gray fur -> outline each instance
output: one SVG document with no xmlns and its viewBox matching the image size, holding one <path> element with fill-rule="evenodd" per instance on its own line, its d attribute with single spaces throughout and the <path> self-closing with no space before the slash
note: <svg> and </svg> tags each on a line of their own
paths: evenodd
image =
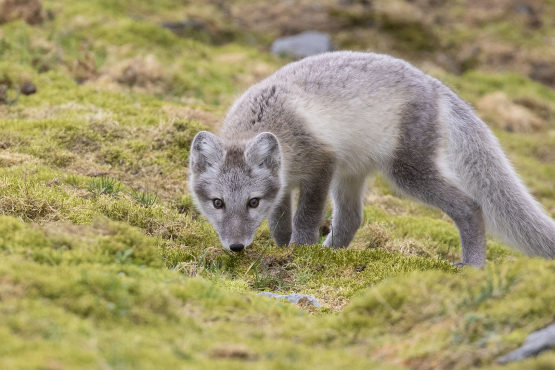
<svg viewBox="0 0 555 370">
<path fill-rule="evenodd" d="M 333 176 L 334 164 L 333 158 L 330 155 L 327 160 L 319 162 L 317 167 L 313 168 L 310 177 L 305 177 L 300 184 L 300 189 L 299 200 L 293 222 L 293 230 L 290 242 L 302 245 L 316 244 L 318 236 L 319 227 L 322 223 L 324 208 L 330 185 Z"/>
<path fill-rule="evenodd" d="M 485 262 L 485 229 L 497 233 L 508 243 L 530 254 L 552 258 L 555 254 L 555 223 L 531 197 L 505 157 L 494 136 L 468 105 L 442 84 L 406 62 L 388 56 L 370 53 L 336 52 L 312 57 L 287 65 L 265 80 L 249 89 L 229 110 L 219 139 L 208 133 L 198 133 L 191 148 L 191 190 L 201 211 L 215 226 L 225 247 L 232 243 L 250 244 L 256 228 L 267 217 L 277 244 L 315 244 L 327 194 L 330 189 L 334 206 L 332 230 L 324 245 L 347 248 L 361 222 L 365 178 L 375 171 L 380 171 L 402 192 L 442 210 L 452 218 L 459 229 L 463 252 L 463 264 L 481 267 Z M 219 196 L 230 206 L 223 211 L 213 209 L 211 197 Z M 294 217 L 292 217 L 291 192 L 300 188 L 300 199 Z M 246 202 L 256 194 L 261 196 L 260 206 L 255 210 L 245 208 Z"/>
<path fill-rule="evenodd" d="M 325 240 L 324 245 L 336 248 L 346 248 L 352 240 L 362 221 L 362 216 L 363 198 L 365 187 L 365 176 L 356 176 L 352 178 L 344 178 L 336 177 L 333 182 L 331 191 L 334 208 L 332 218 L 334 220 L 332 229 Z"/>
<path fill-rule="evenodd" d="M 484 214 L 488 231 L 499 237 L 505 242 L 531 256 L 541 256 L 547 258 L 555 258 L 555 224 L 553 219 L 545 213 L 542 207 L 529 193 L 514 170 L 500 147 L 497 139 L 480 119 L 476 117 L 472 109 L 452 92 L 448 91 L 449 98 L 453 105 L 452 113 L 451 152 L 452 161 L 456 170 L 464 180 L 464 186 L 466 191 L 476 202 L 480 204 Z"/>
<path fill-rule="evenodd" d="M 268 218 L 269 228 L 277 245 L 281 247 L 286 246 L 290 243 L 292 232 L 292 194 L 288 191 L 278 203 Z"/>
</svg>

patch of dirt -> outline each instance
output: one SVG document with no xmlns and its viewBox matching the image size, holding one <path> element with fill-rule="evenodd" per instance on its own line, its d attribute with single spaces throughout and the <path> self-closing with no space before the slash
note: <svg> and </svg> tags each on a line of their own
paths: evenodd
<svg viewBox="0 0 555 370">
<path fill-rule="evenodd" d="M 255 353 L 245 345 L 233 343 L 220 343 L 213 348 L 210 352 L 209 357 L 217 359 L 225 359 L 248 360 L 256 360 L 257 357 Z"/>
<path fill-rule="evenodd" d="M 0 103 L 4 103 L 8 101 L 7 94 L 8 86 L 5 84 L 0 84 Z"/>
<path fill-rule="evenodd" d="M 162 112 L 166 113 L 172 117 L 181 118 L 185 118 L 191 120 L 195 120 L 200 122 L 210 128 L 212 132 L 218 132 L 220 129 L 223 122 L 223 119 L 219 116 L 213 113 L 199 109 L 166 105 L 161 108 Z"/>
<path fill-rule="evenodd" d="M 0 277 L 0 301 L 5 301 L 11 299 L 23 298 L 25 294 L 24 288 L 22 285 L 14 283 L 9 277 L 3 276 L 5 277 Z"/>
<path fill-rule="evenodd" d="M 313 30 L 325 32 L 335 32 L 340 30 L 343 24 L 339 19 L 330 17 L 329 12 L 329 6 L 335 2 L 329 0 L 316 2 L 312 0 L 288 0 L 290 1 L 268 2 L 264 1 L 233 4 L 229 10 L 231 15 L 234 19 L 240 29 L 247 29 L 256 33 L 260 33 L 276 37 L 300 33 L 306 30 Z"/>
<path fill-rule="evenodd" d="M 156 58 L 154 55 L 150 54 L 145 57 L 141 56 L 124 59 L 113 64 L 103 68 L 101 74 L 101 78 L 93 82 L 93 85 L 104 85 L 104 87 L 111 87 L 110 82 L 119 84 L 133 88 L 134 91 L 153 95 L 162 93 L 166 90 L 167 80 L 164 67 Z"/>
<path fill-rule="evenodd" d="M 46 13 L 42 7 L 40 0 L 0 0 L 0 24 L 3 23 L 21 19 L 32 25 L 41 24 L 46 18 Z"/>
<path fill-rule="evenodd" d="M 531 69 L 529 75 L 530 78 L 534 80 L 549 86 L 555 87 L 555 66 L 553 62 L 554 61 L 543 60 L 539 61 L 535 61 L 531 62 Z"/>
<path fill-rule="evenodd" d="M 70 72 L 78 83 L 81 84 L 89 80 L 93 80 L 97 78 L 99 74 L 97 71 L 96 63 L 92 55 L 87 52 L 84 58 L 75 60 L 69 65 Z"/>
<path fill-rule="evenodd" d="M 317 307 L 315 307 L 313 303 L 306 297 L 302 297 L 297 301 L 296 305 L 302 309 L 307 311 L 311 313 L 313 313 L 317 311 Z"/>
<path fill-rule="evenodd" d="M 262 258 L 260 265 L 262 271 L 276 279 L 282 279 L 285 281 L 292 281 L 292 270 L 297 266 L 292 265 L 293 260 L 293 256 L 273 256 L 269 255 Z"/>
</svg>

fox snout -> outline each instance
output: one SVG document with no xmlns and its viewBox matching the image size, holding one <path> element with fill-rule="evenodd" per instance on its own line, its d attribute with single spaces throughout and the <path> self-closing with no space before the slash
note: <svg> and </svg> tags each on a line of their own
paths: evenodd
<svg viewBox="0 0 555 370">
<path fill-rule="evenodd" d="M 252 244 L 258 224 L 245 222 L 241 223 L 230 221 L 223 224 L 225 225 L 220 224 L 216 225 L 216 228 L 220 237 L 221 245 L 227 250 L 234 252 L 239 252 L 248 248 Z"/>
<path fill-rule="evenodd" d="M 246 240 L 243 238 L 232 238 L 231 241 L 229 239 L 225 240 L 221 239 L 222 244 L 224 248 L 233 252 L 239 252 L 244 250 L 252 243 L 252 239 L 250 240 Z"/>
<path fill-rule="evenodd" d="M 242 244 L 231 244 L 229 247 L 230 250 L 234 252 L 238 252 L 243 250 L 245 246 Z"/>
</svg>

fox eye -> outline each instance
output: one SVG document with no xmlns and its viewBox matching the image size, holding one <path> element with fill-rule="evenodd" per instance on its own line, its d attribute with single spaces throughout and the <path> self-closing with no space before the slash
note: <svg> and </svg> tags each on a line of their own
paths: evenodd
<svg viewBox="0 0 555 370">
<path fill-rule="evenodd" d="M 216 198 L 217 199 L 213 199 L 213 204 L 216 209 L 220 209 L 224 206 L 224 202 L 220 199 Z"/>
<path fill-rule="evenodd" d="M 250 199 L 250 200 L 248 204 L 248 207 L 253 208 L 257 208 L 259 204 L 259 198 L 254 198 Z"/>
</svg>

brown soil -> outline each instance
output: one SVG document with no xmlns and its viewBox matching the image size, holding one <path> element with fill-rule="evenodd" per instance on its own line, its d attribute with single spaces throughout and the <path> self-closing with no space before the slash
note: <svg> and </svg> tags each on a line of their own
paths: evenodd
<svg viewBox="0 0 555 370">
<path fill-rule="evenodd" d="M 42 7 L 40 0 L 0 0 L 0 23 L 3 23 L 19 19 L 23 20 L 28 23 L 33 25 L 42 23 L 46 17 L 46 14 Z"/>
</svg>

